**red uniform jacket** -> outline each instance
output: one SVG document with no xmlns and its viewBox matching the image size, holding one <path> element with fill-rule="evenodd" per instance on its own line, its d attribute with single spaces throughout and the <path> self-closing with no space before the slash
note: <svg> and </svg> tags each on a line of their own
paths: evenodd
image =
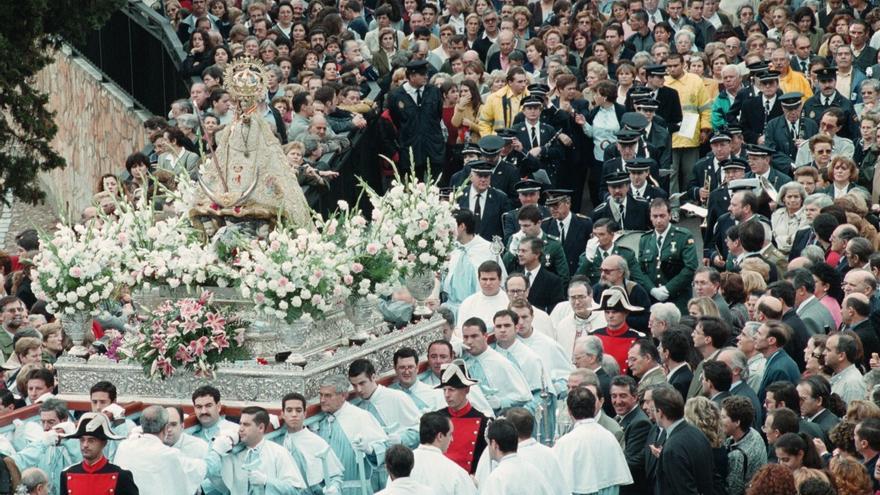
<svg viewBox="0 0 880 495">
<path fill-rule="evenodd" d="M 439 412 L 451 418 L 455 433 L 446 453 L 447 457 L 471 474 L 475 473 L 478 461 L 483 451 L 486 447 L 485 431 L 488 418 L 468 403 L 462 409 L 455 411 L 447 407 Z"/>
<path fill-rule="evenodd" d="M 84 462 L 73 465 L 61 472 L 60 495 L 139 495 L 139 491 L 133 480 L 133 474 L 111 463 L 103 457 L 92 466 Z"/>
</svg>

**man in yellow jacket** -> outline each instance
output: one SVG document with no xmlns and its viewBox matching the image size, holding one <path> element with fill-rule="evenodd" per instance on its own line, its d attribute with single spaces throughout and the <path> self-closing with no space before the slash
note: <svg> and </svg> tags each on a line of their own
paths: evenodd
<svg viewBox="0 0 880 495">
<path fill-rule="evenodd" d="M 695 163 L 699 157 L 699 145 L 706 141 L 711 130 L 711 110 L 712 102 L 701 77 L 685 71 L 682 54 L 671 53 L 666 61 L 668 73 L 665 79 L 664 85 L 677 91 L 682 108 L 682 121 L 678 132 L 672 135 L 672 162 L 670 180 L 670 196 L 685 190 Z M 672 219 L 677 222 L 679 202 L 677 199 L 669 201 L 673 208 Z"/>
<path fill-rule="evenodd" d="M 478 127 L 480 136 L 494 135 L 496 129 L 511 127 L 516 116 L 519 112 L 522 99 L 528 95 L 527 87 L 528 79 L 524 70 L 520 67 L 514 67 L 509 70 L 506 77 L 507 85 L 490 95 L 480 110 Z"/>
<path fill-rule="evenodd" d="M 771 58 L 771 62 L 774 69 L 780 72 L 779 82 L 783 93 L 789 93 L 798 92 L 802 94 L 802 103 L 809 99 L 813 94 L 811 85 L 804 74 L 791 69 L 789 56 L 784 48 L 780 48 L 773 51 Z"/>
</svg>

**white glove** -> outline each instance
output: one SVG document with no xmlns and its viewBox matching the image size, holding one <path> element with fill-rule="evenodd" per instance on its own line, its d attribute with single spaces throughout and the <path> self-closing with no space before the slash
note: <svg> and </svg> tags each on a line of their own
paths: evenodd
<svg viewBox="0 0 880 495">
<path fill-rule="evenodd" d="M 266 485 L 267 481 L 267 475 L 262 472 L 263 471 L 257 470 L 253 470 L 248 472 L 248 481 L 250 485 L 257 485 L 261 486 Z"/>
<path fill-rule="evenodd" d="M 42 443 L 48 446 L 56 446 L 59 442 L 59 433 L 51 429 L 43 433 Z"/>
<path fill-rule="evenodd" d="M 120 420 L 125 418 L 125 410 L 119 404 L 113 403 L 104 408 L 101 412 L 108 416 L 112 420 Z"/>
<path fill-rule="evenodd" d="M 650 290 L 651 296 L 658 300 L 662 302 L 667 300 L 669 296 L 668 289 L 667 291 L 665 287 L 661 286 Z"/>
<path fill-rule="evenodd" d="M 231 451 L 233 446 L 233 442 L 232 439 L 224 435 L 220 435 L 213 440 L 212 445 L 212 449 L 220 455 L 224 455 Z"/>
<path fill-rule="evenodd" d="M 495 410 L 501 409 L 502 405 L 501 399 L 496 395 L 488 395 L 490 396 L 486 396 L 487 401 L 491 407 Z"/>
<path fill-rule="evenodd" d="M 362 437 L 358 436 L 355 440 L 351 442 L 351 445 L 354 450 L 362 453 L 366 455 L 370 454 L 372 451 L 371 447 L 364 441 Z"/>
<path fill-rule="evenodd" d="M 271 424 L 274 430 L 275 429 L 279 429 L 280 427 L 280 417 L 274 414 L 269 414 L 270 425 Z"/>
</svg>

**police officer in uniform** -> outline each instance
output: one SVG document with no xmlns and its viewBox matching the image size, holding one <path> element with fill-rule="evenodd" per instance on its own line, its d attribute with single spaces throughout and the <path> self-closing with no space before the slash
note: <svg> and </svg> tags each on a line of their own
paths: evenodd
<svg viewBox="0 0 880 495">
<path fill-rule="evenodd" d="M 514 125 L 513 129 L 515 133 L 514 149 L 524 155 L 520 166 L 521 172 L 524 170 L 535 171 L 543 169 L 550 178 L 550 182 L 554 184 L 558 167 L 564 157 L 564 150 L 557 137 L 557 129 L 542 120 L 540 110 L 545 105 L 541 97 L 530 95 L 522 100 L 522 112 L 526 117 L 523 122 Z"/>
<path fill-rule="evenodd" d="M 515 167 L 519 172 L 518 176 L 523 179 L 527 178 L 532 179 L 541 183 L 546 187 L 551 184 L 550 179 L 546 171 L 542 167 L 541 162 L 536 160 L 527 160 L 527 156 L 524 152 L 515 150 L 514 143 L 516 140 L 517 132 L 512 128 L 502 128 L 496 130 L 496 135 L 504 140 L 505 144 L 500 153 L 500 160 L 504 161 Z"/>
<path fill-rule="evenodd" d="M 491 243 L 494 237 L 503 235 L 501 220 L 502 213 L 510 209 L 510 203 L 508 197 L 503 192 L 491 186 L 492 165 L 481 159 L 470 163 L 470 184 L 463 192 L 458 201 L 459 208 L 471 210 L 478 218 L 476 233 Z"/>
<path fill-rule="evenodd" d="M 650 229 L 649 204 L 647 200 L 634 198 L 630 193 L 630 175 L 624 168 L 612 172 L 605 177 L 609 194 L 608 199 L 593 210 L 591 217 L 594 223 L 601 218 L 610 218 L 622 226 L 622 230 L 635 230 L 644 231 Z"/>
<path fill-rule="evenodd" d="M 778 191 L 782 186 L 792 180 L 789 176 L 778 171 L 770 166 L 770 156 L 773 154 L 774 150 L 765 146 L 757 145 L 747 145 L 747 152 L 750 171 L 747 175 L 748 178 L 757 177 L 763 177 Z"/>
<path fill-rule="evenodd" d="M 672 302 L 683 312 L 687 312 L 687 303 L 692 293 L 691 288 L 695 271 L 699 265 L 694 240 L 689 231 L 671 224 L 671 209 L 668 200 L 656 199 L 651 202 L 650 212 L 654 230 L 643 235 L 639 244 L 639 262 L 648 282 L 644 289 L 648 289 L 653 301 Z"/>
<path fill-rule="evenodd" d="M 512 165 L 500 159 L 500 151 L 505 145 L 504 139 L 494 135 L 482 137 L 478 143 L 482 154 L 482 158 L 493 167 L 492 174 L 492 187 L 503 191 L 511 198 L 515 197 L 515 185 L 520 179 L 519 171 Z"/>
<path fill-rule="evenodd" d="M 568 282 L 570 275 L 565 253 L 558 237 L 547 234 L 541 228 L 543 218 L 537 205 L 528 205 L 521 208 L 517 215 L 519 226 L 519 231 L 512 235 L 502 258 L 508 273 L 524 271 L 518 260 L 519 243 L 526 237 L 531 236 L 541 239 L 544 243 L 542 255 L 542 266 L 562 279 L 564 283 Z"/>
<path fill-rule="evenodd" d="M 590 218 L 579 213 L 571 212 L 571 196 L 574 191 L 567 189 L 553 189 L 546 191 L 547 196 L 546 203 L 550 210 L 551 216 L 542 221 L 542 230 L 550 236 L 558 238 L 563 248 L 569 267 L 569 273 L 573 273 L 577 268 L 578 258 L 585 250 L 587 242 L 591 235 L 593 224 Z"/>
<path fill-rule="evenodd" d="M 630 271 L 630 279 L 644 287 L 648 286 L 647 278 L 642 271 L 635 251 L 618 243 L 620 237 L 618 224 L 609 218 L 604 218 L 597 221 L 593 227 L 593 235 L 598 241 L 594 249 L 590 247 L 578 256 L 578 265 L 575 275 L 582 275 L 587 277 L 592 285 L 600 282 L 600 270 L 601 264 L 609 255 L 619 255 L 626 261 Z"/>
<path fill-rule="evenodd" d="M 482 154 L 479 147 L 475 144 L 471 143 L 464 144 L 461 154 L 462 154 L 463 168 L 453 174 L 450 178 L 449 184 L 450 188 L 455 189 L 461 186 L 466 181 L 470 174 L 470 163 L 481 159 Z"/>
<path fill-rule="evenodd" d="M 799 147 L 811 137 L 819 132 L 818 124 L 814 120 L 802 115 L 802 100 L 803 94 L 799 92 L 784 93 L 779 98 L 784 114 L 769 121 L 765 130 L 765 146 L 775 150 L 772 161 L 772 166 L 778 170 L 787 174 L 791 173 Z"/>
<path fill-rule="evenodd" d="M 703 259 L 708 260 L 711 247 L 711 235 L 714 231 L 714 227 L 718 219 L 728 211 L 732 192 L 729 187 L 731 181 L 745 178 L 748 163 L 745 159 L 738 157 L 732 157 L 721 162 L 720 164 L 724 177 L 723 185 L 717 189 L 711 191 L 707 206 L 706 230 L 704 233 L 704 248 Z"/>
<path fill-rule="evenodd" d="M 623 130 L 633 131 L 638 133 L 638 138 L 636 156 L 648 157 L 659 156 L 659 151 L 652 145 L 647 142 L 645 138 L 645 130 L 649 123 L 646 117 L 642 114 L 638 112 L 627 112 L 622 115 L 620 123 Z M 615 147 L 610 146 L 605 148 L 604 153 L 604 161 L 606 162 L 611 159 L 620 156 L 619 150 Z"/>
<path fill-rule="evenodd" d="M 638 147 L 641 136 L 639 132 L 626 129 L 622 129 L 615 133 L 617 140 L 616 146 L 617 156 L 604 162 L 602 168 L 602 176 L 599 183 L 600 198 L 604 200 L 607 195 L 606 182 L 606 177 L 615 172 L 621 171 L 625 171 L 625 162 L 631 160 L 639 156 L 638 151 Z M 651 170 L 655 177 L 659 176 L 659 170 Z"/>
<path fill-rule="evenodd" d="M 670 133 L 677 132 L 682 118 L 682 107 L 678 93 L 675 89 L 669 88 L 664 86 L 665 78 L 667 74 L 667 69 L 665 64 L 645 65 L 647 83 L 647 87 L 651 98 L 658 101 L 659 105 L 656 113 L 660 116 L 667 125 L 666 126 Z M 628 100 L 626 103 L 627 109 L 632 110 L 632 98 L 628 96 Z"/>
<path fill-rule="evenodd" d="M 783 94 L 779 87 L 779 72 L 771 70 L 759 74 L 757 78 L 762 94 L 745 99 L 743 103 L 739 120 L 742 126 L 746 142 L 752 144 L 758 144 L 763 133 L 766 125 L 771 119 L 784 115 L 778 97 Z"/>
<path fill-rule="evenodd" d="M 516 184 L 515 188 L 517 192 L 519 201 L 522 206 L 531 204 L 537 205 L 543 218 L 550 217 L 550 211 L 546 206 L 538 204 L 541 196 L 542 184 L 537 181 L 529 179 L 524 179 Z M 510 238 L 519 228 L 517 216 L 521 207 L 517 207 L 502 214 L 503 240 L 505 245 L 509 242 Z"/>
<path fill-rule="evenodd" d="M 718 188 L 722 182 L 723 174 L 720 166 L 720 162 L 729 158 L 730 152 L 729 146 L 732 138 L 726 129 L 720 128 L 713 133 L 709 141 L 713 151 L 695 164 L 688 188 L 690 199 L 699 204 L 706 204 L 710 192 Z M 707 178 L 709 183 L 708 189 L 706 189 Z"/>
<path fill-rule="evenodd" d="M 625 165 L 630 177 L 630 195 L 637 199 L 643 199 L 649 202 L 655 198 L 668 198 L 668 193 L 657 185 L 657 181 L 651 171 L 657 168 L 657 163 L 653 158 L 647 157 L 636 157 L 635 159 L 627 161 Z"/>
<path fill-rule="evenodd" d="M 817 70 L 816 75 L 819 85 L 819 91 L 804 102 L 803 115 L 817 122 L 821 121 L 821 117 L 828 108 L 837 107 L 844 111 L 844 119 L 839 123 L 841 127 L 838 135 L 852 140 L 859 135 L 859 128 L 855 118 L 855 114 L 850 99 L 846 96 L 840 94 L 836 89 L 837 67 L 826 67 Z"/>
<path fill-rule="evenodd" d="M 659 104 L 655 99 L 649 98 L 638 98 L 634 104 L 637 112 L 645 116 L 648 123 L 646 128 L 642 131 L 647 143 L 656 149 L 657 155 L 650 155 L 657 160 L 661 167 L 668 167 L 672 162 L 672 141 L 671 134 L 668 129 L 665 122 L 656 114 Z M 655 177 L 664 189 L 668 189 L 668 178 L 661 175 L 660 177 Z"/>
</svg>

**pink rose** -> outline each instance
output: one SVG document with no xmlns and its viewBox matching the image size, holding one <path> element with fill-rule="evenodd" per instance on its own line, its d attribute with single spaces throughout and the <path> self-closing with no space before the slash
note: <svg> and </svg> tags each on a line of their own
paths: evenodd
<svg viewBox="0 0 880 495">
<path fill-rule="evenodd" d="M 428 229 L 429 227 L 429 223 L 425 220 L 423 219 L 419 221 L 418 225 L 420 229 L 420 230 L 424 231 Z"/>
<path fill-rule="evenodd" d="M 345 285 L 350 285 L 353 283 L 354 279 L 351 275 L 346 275 L 343 277 L 343 281 Z"/>
<path fill-rule="evenodd" d="M 356 262 L 352 264 L 352 269 L 351 267 L 352 272 L 357 273 L 355 274 L 360 273 L 363 271 L 364 267 L 361 263 Z"/>
</svg>

